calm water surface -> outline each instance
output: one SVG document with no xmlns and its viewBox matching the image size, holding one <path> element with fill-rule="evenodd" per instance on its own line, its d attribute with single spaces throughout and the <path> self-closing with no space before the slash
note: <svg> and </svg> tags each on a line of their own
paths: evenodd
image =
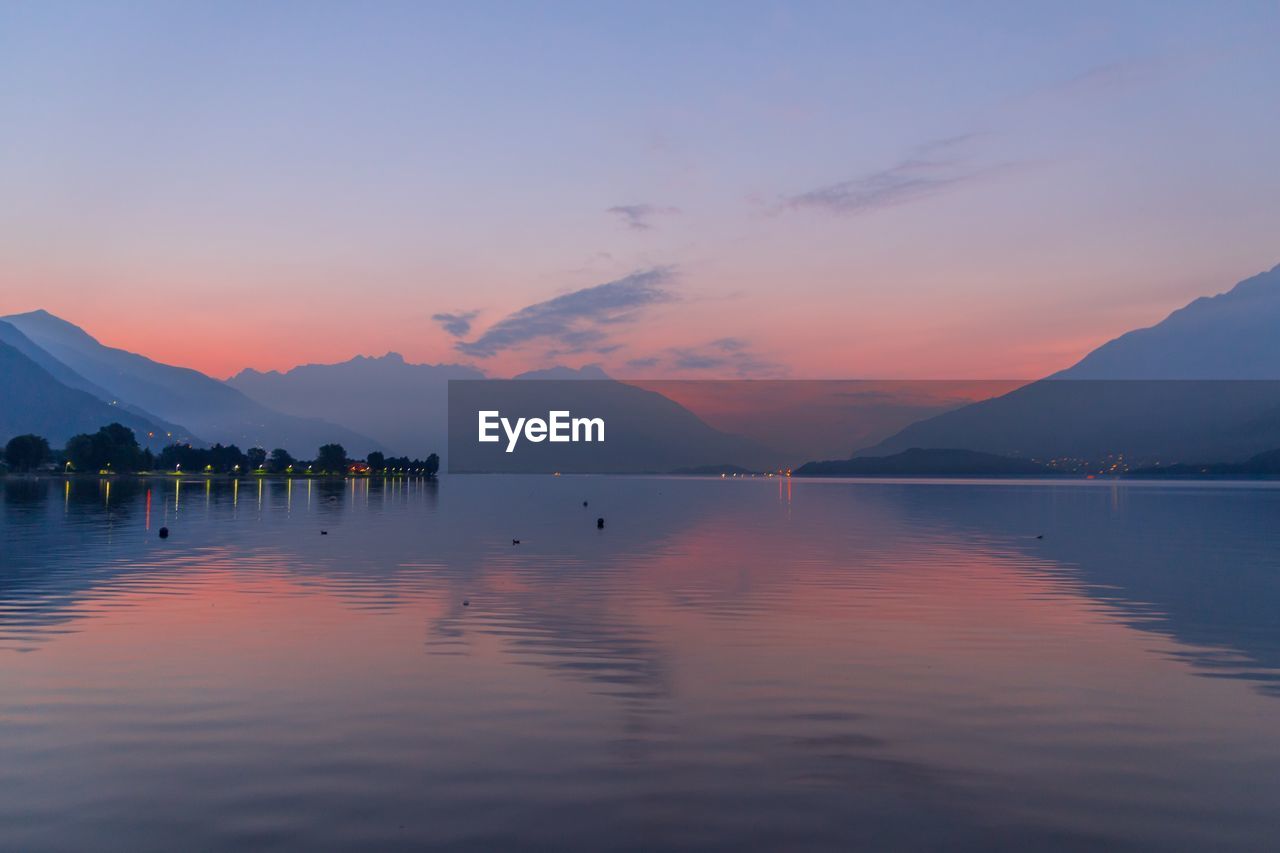
<svg viewBox="0 0 1280 853">
<path fill-rule="evenodd" d="M 890 483 L 456 476 L 437 482 L 3 481 L 0 525 L 0 850 L 674 849 L 1275 849 L 1280 827 L 1280 490 L 1265 485 Z"/>
</svg>

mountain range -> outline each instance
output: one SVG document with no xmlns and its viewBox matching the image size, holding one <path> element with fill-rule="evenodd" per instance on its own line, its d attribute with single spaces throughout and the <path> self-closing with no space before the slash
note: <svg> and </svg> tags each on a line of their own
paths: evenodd
<svg viewBox="0 0 1280 853">
<path fill-rule="evenodd" d="M 339 417 L 344 425 L 370 437 L 394 453 L 419 457 L 443 450 L 447 427 L 445 409 L 449 379 L 481 379 L 486 376 L 476 368 L 450 364 L 411 364 L 396 352 L 373 358 L 358 356 L 343 363 L 302 365 L 284 372 L 246 369 L 227 380 L 227 385 L 258 403 L 298 417 L 310 418 Z"/>
<path fill-rule="evenodd" d="M 1104 344 L 1067 369 L 1004 394 L 921 419 L 852 456 L 887 456 L 918 448 L 972 451 L 1025 459 L 1124 457 L 1127 465 L 1238 462 L 1280 446 L 1280 266 L 1216 296 L 1197 299 L 1151 327 L 1132 331 Z M 412 364 L 396 353 L 266 372 L 247 369 L 223 382 L 191 369 L 173 366 L 102 344 L 82 329 L 43 310 L 0 317 L 0 442 L 20 432 L 38 432 L 58 446 L 71 436 L 116 420 L 132 428 L 144 444 L 156 447 L 174 441 L 283 447 L 304 458 L 321 444 L 337 440 L 355 457 L 373 450 L 418 456 L 445 450 L 448 381 L 487 378 L 482 370 L 459 364 Z M 663 456 L 650 441 L 651 462 L 676 466 L 743 465 L 754 468 L 804 460 L 760 459 L 763 448 L 703 424 L 696 413 L 661 396 L 621 392 L 608 398 L 625 419 L 671 425 L 707 439 Z M 609 380 L 597 365 L 577 369 L 553 367 L 515 377 L 530 380 L 564 379 Z"/>
<path fill-rule="evenodd" d="M 913 448 L 955 448 L 1043 460 L 1066 458 L 1093 460 L 1124 457 L 1125 466 L 1213 461 L 1236 462 L 1280 446 L 1280 266 L 1236 284 L 1229 292 L 1196 300 L 1152 327 L 1132 331 L 1097 348 L 1072 367 L 997 397 L 917 422 L 854 456 L 885 456 Z"/>
<path fill-rule="evenodd" d="M 0 323 L 0 333 L 5 339 L 0 341 L 0 401 L 0 443 L 17 434 L 32 433 L 44 436 L 60 447 L 72 434 L 94 432 L 107 423 L 118 422 L 134 430 L 142 445 L 156 449 L 168 442 L 166 425 L 84 390 L 62 383 L 46 368 L 10 342 L 13 328 Z"/>
<path fill-rule="evenodd" d="M 228 379 L 227 384 L 262 404 L 296 416 L 313 418 L 336 417 L 349 427 L 371 437 L 398 454 L 423 457 L 431 453 L 446 454 L 447 436 L 446 400 L 449 380 L 476 380 L 489 378 L 477 368 L 458 364 L 415 364 L 406 361 L 399 353 L 390 352 L 380 357 L 359 356 L 340 363 L 303 365 L 283 372 L 246 369 Z M 522 380 L 608 380 L 608 375 L 595 364 L 576 369 L 560 366 L 526 372 L 512 378 Z"/>
<path fill-rule="evenodd" d="M 1194 300 L 1152 327 L 1131 331 L 1095 349 L 1071 367 L 1048 378 L 1055 379 L 1162 380 L 1280 380 L 1280 265 L 1240 282 L 1227 292 Z"/>
<path fill-rule="evenodd" d="M 94 430 L 114 420 L 133 428 L 141 443 L 156 446 L 174 442 L 238 444 L 242 446 L 284 447 L 305 456 L 322 444 L 337 441 L 356 455 L 383 448 L 378 442 L 354 430 L 328 421 L 285 414 L 256 402 L 225 383 L 194 370 L 163 364 L 124 350 L 105 346 L 80 328 L 43 310 L 0 317 L 4 344 L 11 350 L 0 389 L 8 414 L 0 429 L 0 440 L 20 432 L 37 432 L 58 446 L 74 433 Z"/>
</svg>

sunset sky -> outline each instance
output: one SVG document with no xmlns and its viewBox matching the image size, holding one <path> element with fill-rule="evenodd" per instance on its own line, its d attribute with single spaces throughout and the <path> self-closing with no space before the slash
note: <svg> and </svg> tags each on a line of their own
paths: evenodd
<svg viewBox="0 0 1280 853">
<path fill-rule="evenodd" d="M 1257 3 L 851 3 L 22 3 L 0 0 L 0 314 L 44 308 L 82 326 L 104 342 L 224 377 L 244 367 L 274 369 L 396 351 L 413 361 L 471 362 L 496 375 L 553 364 L 599 363 L 616 376 L 981 378 L 1037 376 L 1068 365 L 1098 343 L 1280 262 L 1280 3 Z"/>
</svg>

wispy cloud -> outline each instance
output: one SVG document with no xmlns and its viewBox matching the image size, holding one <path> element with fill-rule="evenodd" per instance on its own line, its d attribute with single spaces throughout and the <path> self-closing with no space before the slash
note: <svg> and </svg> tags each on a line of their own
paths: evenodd
<svg viewBox="0 0 1280 853">
<path fill-rule="evenodd" d="M 658 355 L 634 358 L 625 362 L 629 368 L 637 370 L 661 369 L 689 373 L 713 372 L 720 375 L 741 378 L 756 378 L 779 377 L 786 375 L 788 369 L 783 365 L 757 354 L 747 341 L 732 336 L 697 345 L 668 348 Z"/>
<path fill-rule="evenodd" d="M 1159 82 L 1177 72 L 1193 66 L 1196 61 L 1188 57 L 1147 56 L 1131 58 L 1090 67 L 1073 76 L 1039 89 L 1035 94 L 1048 95 L 1090 95 L 1127 90 Z"/>
<path fill-rule="evenodd" d="M 664 207 L 647 204 L 635 204 L 615 206 L 607 209 L 606 213 L 616 216 L 626 227 L 632 230 L 644 231 L 651 230 L 654 226 L 653 220 L 657 217 L 677 214 L 681 212 L 679 208 L 673 207 Z"/>
<path fill-rule="evenodd" d="M 618 347 L 609 341 L 612 328 L 636 321 L 643 309 L 676 298 L 668 287 L 674 279 L 675 271 L 668 266 L 635 272 L 617 280 L 579 290 L 522 308 L 492 325 L 473 341 L 460 341 L 454 346 L 463 353 L 478 358 L 491 357 L 503 351 L 538 342 L 549 344 L 555 353 L 610 352 Z"/>
<path fill-rule="evenodd" d="M 470 331 L 472 323 L 480 312 L 476 310 L 454 313 L 437 313 L 432 316 L 432 320 L 440 324 L 446 333 L 454 337 L 465 337 Z"/>
<path fill-rule="evenodd" d="M 994 176 L 1006 170 L 1009 165 L 979 166 L 966 158 L 961 150 L 976 134 L 966 134 L 931 141 L 917 147 L 910 156 L 887 168 L 783 198 L 779 206 L 783 209 L 817 209 L 845 215 L 869 213 L 926 199 Z"/>
</svg>

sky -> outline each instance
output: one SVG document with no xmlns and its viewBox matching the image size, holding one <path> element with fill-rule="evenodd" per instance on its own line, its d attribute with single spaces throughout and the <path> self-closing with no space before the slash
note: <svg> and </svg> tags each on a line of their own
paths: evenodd
<svg viewBox="0 0 1280 853">
<path fill-rule="evenodd" d="M 1280 262 L 1279 3 L 977 3 L 737 2 L 661 3 L 29 3 L 0 0 L 0 314 L 43 308 L 80 325 L 105 343 L 224 377 L 248 366 L 263 370 L 397 351 L 411 361 L 472 363 L 497 376 L 554 364 L 599 364 L 618 377 L 1031 378 L 1068 366 L 1096 345 Z"/>
</svg>

